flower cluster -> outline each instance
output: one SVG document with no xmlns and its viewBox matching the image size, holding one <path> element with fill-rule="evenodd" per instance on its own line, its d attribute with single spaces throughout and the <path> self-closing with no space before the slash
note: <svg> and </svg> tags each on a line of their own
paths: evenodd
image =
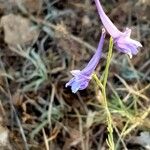
<svg viewBox="0 0 150 150">
<path fill-rule="evenodd" d="M 79 90 L 81 90 L 85 89 L 88 85 L 94 71 L 100 59 L 105 36 L 106 32 L 105 31 L 106 28 L 107 31 L 113 39 L 115 45 L 118 51 L 121 52 L 128 54 L 131 59 L 132 57 L 132 55 L 136 55 L 138 52 L 138 48 L 143 46 L 141 44 L 141 43 L 137 41 L 130 38 L 131 33 L 131 29 L 127 28 L 126 29 L 124 32 L 119 31 L 117 28 L 108 17 L 105 13 L 103 9 L 99 0 L 94 0 L 98 11 L 99 15 L 105 29 L 103 29 L 102 28 L 102 33 L 98 47 L 94 55 L 89 62 L 86 67 L 82 70 L 72 70 L 71 73 L 73 76 L 73 77 L 67 84 L 66 82 L 66 87 L 71 86 L 71 89 L 73 93 L 75 93 Z"/>
</svg>

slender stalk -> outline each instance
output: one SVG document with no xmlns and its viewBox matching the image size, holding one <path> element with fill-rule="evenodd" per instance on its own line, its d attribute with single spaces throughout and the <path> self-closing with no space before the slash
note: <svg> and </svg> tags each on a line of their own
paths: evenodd
<svg viewBox="0 0 150 150">
<path fill-rule="evenodd" d="M 103 97 L 103 105 L 106 111 L 107 117 L 107 129 L 109 134 L 108 135 L 107 143 L 109 147 L 109 150 L 115 150 L 115 148 L 113 136 L 113 123 L 110 111 L 109 110 L 107 101 L 106 90 L 106 86 L 108 77 L 109 69 L 110 64 L 112 55 L 113 44 L 113 40 L 114 39 L 110 38 L 109 47 L 109 51 L 107 57 L 106 67 L 105 68 L 103 81 L 101 84 L 101 82 L 96 75 L 95 73 L 93 76 L 93 77 L 100 88 L 101 88 Z"/>
<path fill-rule="evenodd" d="M 107 80 L 108 78 L 109 68 L 111 60 L 113 47 L 113 40 L 111 36 L 109 43 L 109 51 L 107 57 L 107 58 L 106 62 L 107 60 L 106 65 L 104 73 L 104 78 L 103 85 L 105 89 L 106 87 Z"/>
</svg>

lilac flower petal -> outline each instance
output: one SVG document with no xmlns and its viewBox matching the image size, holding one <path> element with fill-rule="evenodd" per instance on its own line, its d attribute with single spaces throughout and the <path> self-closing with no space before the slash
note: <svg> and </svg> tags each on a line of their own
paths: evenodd
<svg viewBox="0 0 150 150">
<path fill-rule="evenodd" d="M 132 43 L 133 45 L 138 47 L 142 47 L 142 44 L 138 41 L 134 40 L 130 38 L 129 40 L 128 38 L 128 42 Z"/>
<path fill-rule="evenodd" d="M 68 82 L 66 83 L 65 87 L 71 86 L 74 81 L 74 78 L 73 78 Z"/>
<path fill-rule="evenodd" d="M 86 89 L 89 83 L 89 81 L 85 82 L 83 82 L 80 87 L 80 90 L 82 90 Z"/>
<path fill-rule="evenodd" d="M 73 76 L 77 75 L 82 71 L 78 70 L 74 70 L 70 71 Z"/>
<path fill-rule="evenodd" d="M 76 93 L 80 88 L 80 83 L 74 81 L 72 85 L 71 84 L 71 89 L 73 93 Z"/>
<path fill-rule="evenodd" d="M 83 73 L 83 69 L 82 72 L 79 70 L 73 70 L 71 71 L 70 71 L 73 76 L 78 77 L 80 76 L 80 78 L 84 78 L 88 80 L 90 80 L 92 78 L 86 74 Z"/>
<path fill-rule="evenodd" d="M 118 51 L 121 52 L 128 54 L 131 59 L 132 57 L 132 53 L 129 46 L 123 45 L 120 44 L 118 48 L 117 46 Z"/>
<path fill-rule="evenodd" d="M 131 39 L 127 37 L 123 38 L 125 37 L 121 37 L 119 38 L 114 41 L 116 46 L 118 50 L 124 53 L 127 53 L 130 57 L 131 59 L 132 55 L 136 55 L 138 52 L 138 47 L 142 47 L 141 43 L 135 40 Z"/>
<path fill-rule="evenodd" d="M 126 36 L 124 37 L 129 37 L 130 39 L 131 33 L 132 30 L 130 28 L 126 28 L 126 30 L 122 33 Z"/>
</svg>

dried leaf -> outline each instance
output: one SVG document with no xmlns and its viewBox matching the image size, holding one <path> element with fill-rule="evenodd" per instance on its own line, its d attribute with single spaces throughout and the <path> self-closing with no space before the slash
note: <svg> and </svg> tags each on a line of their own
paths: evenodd
<svg viewBox="0 0 150 150">
<path fill-rule="evenodd" d="M 96 114 L 96 112 L 89 111 L 87 116 L 86 123 L 86 128 L 88 129 L 92 126 L 94 122 L 94 118 Z"/>
<path fill-rule="evenodd" d="M 16 2 L 17 3 L 23 7 L 25 7 L 26 10 L 31 13 L 37 12 L 38 14 L 41 10 L 42 6 L 42 1 L 40 0 L 15 0 Z"/>
<path fill-rule="evenodd" d="M 23 8 L 24 9 L 30 13 L 34 13 L 39 14 L 41 12 L 42 8 L 43 1 L 41 0 L 0 0 L 0 12 L 11 12 L 19 7 L 21 9 Z"/>
<path fill-rule="evenodd" d="M 15 106 L 21 106 L 21 105 L 23 102 L 23 95 L 20 95 L 22 94 L 18 91 L 15 93 L 14 94 L 12 97 L 12 101 Z"/>
<path fill-rule="evenodd" d="M 138 13 L 139 17 L 139 18 L 143 19 L 148 20 L 150 19 L 150 0 L 139 0 L 135 5 L 136 12 Z"/>
<path fill-rule="evenodd" d="M 7 146 L 8 142 L 9 144 L 8 135 L 8 130 L 0 125 L 0 148 L 3 147 Z"/>
</svg>

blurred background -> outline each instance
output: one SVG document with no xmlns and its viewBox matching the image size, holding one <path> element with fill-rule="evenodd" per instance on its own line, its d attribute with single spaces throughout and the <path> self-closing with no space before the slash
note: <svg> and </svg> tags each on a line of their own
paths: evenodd
<svg viewBox="0 0 150 150">
<path fill-rule="evenodd" d="M 69 87 L 65 89 L 65 85 L 71 78 L 70 70 L 77 69 L 83 69 L 94 53 L 98 44 L 102 28 L 102 24 L 99 17 L 93 0 L 0 0 L 0 150 L 19 150 L 103 150 L 108 149 L 107 142 L 107 123 L 105 111 L 101 104 L 103 98 L 99 89 L 93 80 L 91 81 L 87 89 L 73 94 Z M 150 72 L 150 0 L 100 0 L 106 13 L 117 27 L 122 31 L 127 27 L 132 28 L 132 35 L 131 37 L 141 42 L 143 46 L 139 51 L 139 53 L 131 59 L 126 55 L 118 52 L 114 47 L 107 86 L 107 98 L 113 122 L 114 132 L 114 142 L 117 150 L 137 150 L 150 149 Z M 100 78 L 105 68 L 109 41 L 109 36 L 107 34 L 103 50 L 103 54 L 99 64 L 96 70 L 96 73 Z"/>
</svg>

